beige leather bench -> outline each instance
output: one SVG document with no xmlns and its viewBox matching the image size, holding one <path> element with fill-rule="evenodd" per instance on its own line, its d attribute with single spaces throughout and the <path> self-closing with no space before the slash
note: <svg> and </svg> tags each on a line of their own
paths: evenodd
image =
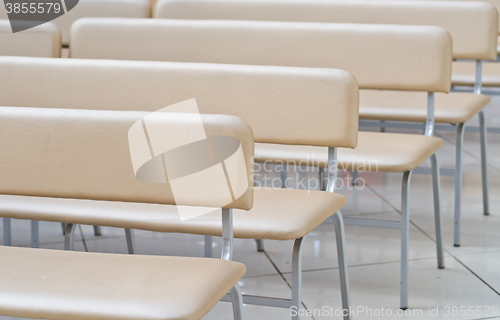
<svg viewBox="0 0 500 320">
<path fill-rule="evenodd" d="M 451 34 L 453 41 L 453 58 L 458 59 L 471 59 L 476 61 L 478 75 L 481 73 L 482 60 L 495 60 L 497 55 L 498 13 L 492 5 L 484 2 L 414 1 L 329 1 L 315 0 L 309 1 L 287 0 L 254 1 L 250 0 L 235 1 L 225 0 L 160 0 L 157 4 L 155 18 L 185 19 L 275 20 L 280 21 L 388 24 L 409 25 L 430 25 L 441 26 Z M 489 102 L 490 98 L 484 95 L 461 92 L 455 92 L 448 94 L 436 94 L 435 121 L 439 123 L 456 125 L 457 129 L 456 165 L 454 169 L 443 170 L 443 174 L 455 176 L 455 223 L 454 242 L 455 246 L 460 246 L 460 220 L 461 210 L 463 137 L 466 122 L 478 113 L 480 124 L 479 128 L 480 134 L 483 193 L 483 214 L 489 215 L 486 127 L 482 110 Z M 392 120 L 401 121 L 426 122 L 425 107 L 426 98 L 424 93 L 385 92 L 362 90 L 360 94 L 360 119 L 369 120 L 378 120 L 374 123 L 363 121 L 362 124 L 380 126 L 379 121 Z M 481 77 L 477 76 L 475 83 L 475 93 L 481 93 Z M 373 45 L 367 41 L 364 45 L 363 54 L 369 54 Z M 402 53 L 399 59 L 410 57 L 409 53 Z M 427 168 L 419 168 L 420 172 L 431 173 Z M 374 74 L 385 73 L 387 70 L 375 70 Z M 407 60 L 407 64 L 413 64 L 412 60 Z M 460 68 L 453 64 L 453 70 Z"/>
<path fill-rule="evenodd" d="M 62 35 L 62 45 L 69 45 L 69 36 L 71 25 L 78 19 L 85 17 L 111 17 L 134 18 L 151 18 L 151 6 L 149 0 L 79 0 L 76 6 L 68 11 L 63 15 L 53 20 L 52 23 L 58 27 Z M 0 10 L 0 19 L 8 19 L 5 7 L 1 5 Z"/>
<path fill-rule="evenodd" d="M 239 116 L 249 123 L 258 142 L 308 145 L 329 147 L 332 160 L 329 168 L 330 180 L 335 181 L 335 147 L 356 148 L 358 127 L 358 87 L 356 81 L 348 72 L 342 70 L 183 63 L 66 59 L 45 59 L 10 57 L 0 57 L 0 70 L 5 76 L 0 81 L 0 105 L 16 105 L 30 107 L 154 111 L 177 102 L 196 98 L 201 113 L 224 114 Z M 302 238 L 333 214 L 338 256 L 343 309 L 350 307 L 345 254 L 343 222 L 339 209 L 348 202 L 345 197 L 331 192 L 282 189 L 256 189 L 254 207 L 248 212 L 234 210 L 234 237 L 249 239 L 295 240 L 292 262 L 292 299 L 273 299 L 244 295 L 244 303 L 290 308 L 301 306 L 301 254 Z M 21 198 L 5 195 L 0 197 L 0 212 L 8 212 L 14 218 L 89 224 L 165 232 L 181 232 L 221 237 L 220 216 L 212 215 L 180 222 L 175 212 L 166 212 L 165 206 L 122 204 L 110 207 L 106 202 L 90 203 L 82 200 L 60 201 L 48 198 Z M 261 114 L 266 114 L 279 121 L 269 124 Z M 39 74 L 44 74 L 44 82 L 39 81 Z M 321 112 L 322 118 L 317 120 L 316 115 Z M 29 88 L 31 95 L 23 94 Z M 297 121 L 297 114 L 300 119 L 309 121 Z M 343 319 L 351 319 L 348 314 Z M 327 130 L 333 126 L 335 131 Z"/>
<path fill-rule="evenodd" d="M 411 171 L 431 156 L 434 172 L 435 208 L 438 249 L 438 267 L 444 268 L 439 207 L 439 176 L 437 159 L 434 154 L 443 144 L 442 140 L 431 137 L 434 124 L 434 92 L 446 92 L 450 89 L 451 58 L 451 39 L 445 30 L 439 27 L 338 24 L 304 24 L 277 22 L 212 21 L 115 19 L 82 19 L 72 27 L 71 57 L 140 60 L 152 60 L 308 67 L 339 68 L 352 72 L 362 89 L 410 90 L 418 91 L 425 96 L 428 90 L 429 102 L 427 115 L 424 108 L 424 116 L 428 119 L 426 135 L 386 134 L 360 131 L 357 149 L 338 149 L 339 168 L 350 170 L 404 172 L 402 199 L 402 223 L 392 223 L 369 220 L 346 219 L 345 223 L 402 229 L 401 295 L 401 308 L 407 308 L 408 246 L 408 190 Z M 296 127 L 297 138 L 288 138 L 288 145 L 266 144 L 256 144 L 256 160 L 261 162 L 272 161 L 279 162 L 312 161 L 326 167 L 329 158 L 327 149 L 309 146 L 295 147 L 302 131 Z M 310 102 L 301 106 L 309 111 L 307 117 L 296 111 L 288 116 L 293 126 L 305 122 L 318 123 L 327 109 L 316 112 L 309 109 Z M 337 127 L 331 124 L 326 131 L 318 130 L 318 140 L 323 133 L 336 131 Z M 265 121 L 270 124 L 276 122 L 276 117 L 266 112 Z M 280 125 L 273 124 L 285 136 L 291 134 Z M 365 50 L 367 43 L 370 48 L 368 55 Z M 377 164 L 368 169 L 370 163 Z"/>
<path fill-rule="evenodd" d="M 201 0 L 159 0 L 156 5 L 155 12 L 155 18 L 183 19 L 261 20 L 348 23 L 376 23 L 422 25 L 440 25 L 450 32 L 454 41 L 454 58 L 477 60 L 478 52 L 482 52 L 484 60 L 496 60 L 496 54 L 492 56 L 491 46 L 494 41 L 495 53 L 498 46 L 499 22 L 495 12 L 500 6 L 500 1 L 496 0 L 484 1 L 438 1 L 434 0 L 422 1 L 382 1 L 378 0 L 364 1 L 354 0 L 306 1 L 291 0 L 283 1 L 274 0 L 268 1 L 257 1 L 246 0 L 242 1 L 218 0 L 205 1 Z M 454 62 L 452 84 L 457 85 L 475 86 L 475 68 L 473 62 Z M 496 65 L 487 63 L 483 66 L 485 74 L 483 81 L 484 86 L 496 86 L 500 81 L 500 74 Z"/>
<path fill-rule="evenodd" d="M 51 22 L 14 34 L 13 35 L 9 20 L 0 19 L 0 55 L 15 56 L 41 57 L 52 58 L 59 58 L 61 53 L 61 34 L 57 27 Z"/>
<path fill-rule="evenodd" d="M 235 319 L 242 319 L 242 300 L 238 282 L 245 272 L 244 264 L 220 259 L 128 255 L 75 252 L 1 246 L 0 253 L 5 262 L 0 265 L 0 315 L 15 317 L 58 320 L 67 319 L 83 320 L 96 319 L 146 319 L 199 320 L 212 309 L 219 300 L 231 291 Z M 37 213 L 43 207 L 50 211 L 52 203 L 65 205 L 65 212 L 47 214 L 47 220 L 68 222 L 71 234 L 73 224 L 86 220 L 74 213 L 80 202 L 98 208 L 103 203 L 110 208 L 130 207 L 128 214 L 145 216 L 140 207 L 155 206 L 166 208 L 163 213 L 158 212 L 157 219 L 169 219 L 169 208 L 175 208 L 175 199 L 166 192 L 168 184 L 146 183 L 136 180 L 130 155 L 128 134 L 132 125 L 148 113 L 134 112 L 8 107 L 0 107 L 1 148 L 8 151 L 1 155 L 0 209 L 2 217 L 21 217 L 31 210 L 31 216 L 42 221 L 45 217 Z M 231 187 L 246 190 L 243 196 L 219 210 L 218 227 L 223 229 L 224 241 L 229 260 L 232 247 L 232 209 L 249 210 L 253 203 L 253 186 L 248 187 L 252 172 L 253 138 L 251 128 L 242 120 L 233 116 L 211 115 L 202 117 L 207 135 L 232 137 L 240 141 L 242 159 L 247 163 L 247 170 L 235 171 Z M 171 126 L 195 129 L 194 115 L 169 113 L 168 117 L 154 118 L 156 127 L 163 128 Z M 212 206 L 223 198 L 223 192 L 212 192 L 212 198 L 208 199 L 191 190 L 183 198 L 183 206 L 191 204 Z M 113 213 L 104 211 L 87 213 L 86 218 L 91 220 L 100 214 Z M 112 218 L 108 216 L 109 225 L 113 225 Z"/>
<path fill-rule="evenodd" d="M 22 31 L 14 34 L 9 21 L 4 19 L 0 19 L 0 55 L 13 56 L 43 57 L 50 58 L 61 58 L 61 34 L 57 26 L 50 22 L 41 25 L 34 28 Z M 5 218 L 3 222 L 4 226 L 4 245 L 11 245 L 10 220 Z M 31 247 L 38 247 L 38 221 L 32 221 Z"/>
</svg>

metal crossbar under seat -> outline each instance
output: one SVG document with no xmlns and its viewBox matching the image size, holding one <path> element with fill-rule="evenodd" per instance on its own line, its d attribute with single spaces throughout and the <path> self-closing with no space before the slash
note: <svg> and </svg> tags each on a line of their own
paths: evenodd
<svg viewBox="0 0 500 320">
<path fill-rule="evenodd" d="M 462 185 L 463 187 L 463 154 L 464 134 L 466 130 L 466 123 L 461 123 L 454 125 L 456 132 L 456 140 L 455 169 L 441 169 L 440 172 L 442 175 L 455 177 L 454 223 L 454 246 L 459 247 L 461 243 L 460 237 L 461 223 Z M 478 111 L 479 126 L 478 130 L 480 135 L 481 163 L 481 167 L 483 206 L 483 215 L 490 215 L 489 202 L 489 192 L 487 166 L 487 134 L 488 130 L 485 121 L 484 110 Z M 481 94 L 482 90 L 482 60 L 475 60 L 476 64 L 474 94 Z M 385 122 L 382 124 L 371 121 L 360 121 L 360 125 L 391 127 L 401 127 L 401 123 L 397 122 L 395 123 Z M 413 170 L 414 173 L 432 174 L 432 168 L 419 167 Z M 421 125 L 414 125 L 409 127 L 421 128 Z M 408 124 L 404 124 L 408 128 Z"/>
<path fill-rule="evenodd" d="M 232 260 L 233 254 L 233 213 L 232 209 L 222 208 L 222 230 L 223 242 L 221 258 L 225 260 Z M 226 297 L 222 300 L 232 302 L 234 320 L 243 320 L 243 305 L 242 292 L 239 284 L 236 284 L 230 291 Z M 74 232 L 77 225 L 75 224 L 67 223 L 65 226 L 65 236 L 64 249 L 72 251 L 74 250 Z M 127 241 L 129 245 L 129 237 L 131 242 L 134 242 L 134 236 L 131 229 L 126 229 Z M 129 254 L 130 252 L 130 245 L 129 247 Z"/>
<path fill-rule="evenodd" d="M 401 222 L 361 219 L 345 218 L 345 224 L 349 225 L 401 229 L 401 270 L 400 303 L 401 309 L 408 309 L 408 299 L 409 245 L 409 226 L 410 222 L 409 213 L 409 207 L 410 185 L 412 171 L 406 171 L 403 175 L 402 183 L 401 206 Z M 438 268 L 444 268 L 444 251 L 442 242 L 443 238 L 442 233 L 442 221 L 440 209 L 440 172 L 438 159 L 436 153 L 430 157 L 432 172 L 435 223 L 437 248 Z M 425 126 L 425 136 L 433 136 L 434 130 L 434 93 L 429 91 L 427 102 L 427 118 Z"/>
<path fill-rule="evenodd" d="M 243 303 L 247 304 L 283 308 L 296 308 L 297 312 L 301 308 L 302 294 L 302 250 L 303 238 L 294 239 L 294 244 L 292 256 L 292 282 L 291 286 L 292 292 L 292 298 L 288 299 L 250 295 L 243 294 Z M 340 211 L 332 215 L 336 239 L 337 253 L 339 270 L 343 315 L 343 320 L 351 320 L 350 309 L 350 289 L 348 279 L 348 272 L 346 256 L 345 239 L 344 220 Z M 328 185 L 325 192 L 334 192 L 338 168 L 337 167 L 337 148 L 328 148 Z M 301 314 L 298 312 L 291 314 L 291 320 L 301 320 Z M 211 247 L 211 243 L 212 237 L 205 237 L 205 244 Z M 262 240 L 257 240 L 258 250 L 264 249 Z M 227 294 L 221 301 L 230 301 L 230 298 Z"/>
</svg>

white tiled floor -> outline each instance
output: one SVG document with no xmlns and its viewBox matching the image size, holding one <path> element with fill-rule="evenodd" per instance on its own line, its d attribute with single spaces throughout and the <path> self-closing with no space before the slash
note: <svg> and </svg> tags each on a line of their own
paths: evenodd
<svg viewBox="0 0 500 320">
<path fill-rule="evenodd" d="M 467 132 L 465 137 L 463 205 L 462 222 L 462 247 L 453 247 L 453 211 L 454 179 L 442 176 L 442 207 L 444 224 L 446 259 L 446 270 L 437 270 L 430 177 L 415 174 L 412 179 L 411 190 L 410 281 L 409 315 L 397 316 L 399 301 L 399 282 L 400 236 L 398 230 L 345 226 L 352 301 L 353 306 L 368 308 L 377 313 L 384 307 L 385 316 L 372 316 L 362 312 L 354 319 L 500 319 L 500 219 L 500 134 L 489 134 L 489 167 L 491 216 L 482 215 L 480 168 L 478 134 Z M 341 308 L 334 232 L 332 224 L 325 223 L 312 232 L 305 240 L 303 252 L 303 304 L 311 310 L 326 307 Z M 257 252 L 253 240 L 235 240 L 235 260 L 246 263 L 248 272 L 240 282 L 245 293 L 287 298 L 291 297 L 290 282 L 292 242 L 266 241 L 266 253 Z M 393 220 L 399 220 L 401 174 L 368 173 L 359 175 L 368 183 L 363 190 L 340 190 L 350 199 L 343 211 L 344 215 Z M 203 237 L 177 234 L 161 234 L 136 230 L 136 238 L 139 254 L 203 256 Z M 95 237 L 90 226 L 82 226 L 88 251 L 127 253 L 123 229 L 103 228 L 103 236 Z M 290 310 L 255 306 L 245 306 L 246 320 L 271 320 L 290 319 Z M 60 225 L 55 223 L 41 223 L 40 232 L 41 248 L 63 249 L 63 242 Z M 438 132 L 437 135 L 445 139 L 445 146 L 439 152 L 442 167 L 454 167 L 454 132 Z M 29 221 L 13 221 L 13 241 L 16 246 L 29 246 Z M 211 320 L 232 319 L 231 304 L 221 302 L 204 319 Z M 500 127 L 500 96 L 496 96 L 488 109 L 488 123 Z M 480 307 L 481 315 L 446 315 L 446 307 L 461 307 Z M 302 319 L 341 319 L 337 317 L 318 314 L 311 317 L 306 316 Z M 85 250 L 81 234 L 77 232 L 76 250 Z M 438 316 L 429 316 L 429 309 L 439 308 Z M 496 314 L 490 310 L 486 315 L 487 307 L 496 307 Z M 216 243 L 215 254 L 220 253 L 220 244 Z M 315 177 L 316 172 L 301 175 Z M 388 311 L 394 315 L 387 316 Z"/>
</svg>

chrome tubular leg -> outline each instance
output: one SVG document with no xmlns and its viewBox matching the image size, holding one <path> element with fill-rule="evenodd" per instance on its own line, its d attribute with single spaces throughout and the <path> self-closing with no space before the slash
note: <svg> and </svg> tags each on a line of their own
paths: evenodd
<svg viewBox="0 0 500 320">
<path fill-rule="evenodd" d="M 454 246 L 459 248 L 460 244 L 460 227 L 461 205 L 462 183 L 462 165 L 463 147 L 464 131 L 465 123 L 461 123 L 457 125 L 456 142 L 456 153 L 455 176 L 455 189 L 454 228 Z"/>
<path fill-rule="evenodd" d="M 479 120 L 480 134 L 481 156 L 482 183 L 483 199 L 483 209 L 484 215 L 490 215 L 489 206 L 489 188 L 488 184 L 487 163 L 487 130 L 484 117 L 484 111 L 480 111 L 478 114 Z"/>
<path fill-rule="evenodd" d="M 243 301 L 241 289 L 238 283 L 230 290 L 231 301 L 232 301 L 233 314 L 234 320 L 243 320 Z"/>
<path fill-rule="evenodd" d="M 61 223 L 62 230 L 62 234 L 65 235 L 66 223 Z"/>
<path fill-rule="evenodd" d="M 76 227 L 76 224 L 67 223 L 66 225 L 65 236 L 64 250 L 74 251 L 74 231 Z"/>
<path fill-rule="evenodd" d="M 100 236 L 102 235 L 101 228 L 100 226 L 93 225 L 95 226 L 93 226 L 94 230 L 94 235 L 96 236 Z"/>
<path fill-rule="evenodd" d="M 204 253 L 206 258 L 212 258 L 213 256 L 213 236 L 205 236 L 204 238 L 205 244 Z"/>
<path fill-rule="evenodd" d="M 260 252 L 264 252 L 265 250 L 264 245 L 264 241 L 261 239 L 255 239 L 257 246 L 257 251 Z"/>
<path fill-rule="evenodd" d="M 285 164 L 283 164 L 281 170 L 280 174 L 281 184 L 281 188 L 286 188 L 287 170 L 288 172 L 287 167 L 289 167 Z"/>
<path fill-rule="evenodd" d="M 127 244 L 128 253 L 131 254 L 135 254 L 136 252 L 136 247 L 135 238 L 134 234 L 133 229 L 125 229 L 126 240 Z"/>
<path fill-rule="evenodd" d="M 10 246 L 12 245 L 11 230 L 11 219 L 9 218 L 3 218 L 3 245 L 6 246 Z"/>
<path fill-rule="evenodd" d="M 294 244 L 292 260 L 292 294 L 291 307 L 295 306 L 297 311 L 300 311 L 301 305 L 302 281 L 302 245 L 303 237 L 295 240 Z M 292 316 L 292 320 L 300 320 L 301 317 L 299 312 L 297 314 Z"/>
<path fill-rule="evenodd" d="M 355 186 L 357 185 L 358 173 L 359 172 L 355 170 L 353 171 L 352 172 L 352 185 Z"/>
<path fill-rule="evenodd" d="M 31 220 L 31 247 L 34 248 L 38 248 L 39 246 L 39 222 L 37 221 Z"/>
<path fill-rule="evenodd" d="M 386 127 L 384 125 L 385 121 L 383 120 L 381 120 L 380 123 L 381 127 L 380 128 L 380 132 L 386 132 Z"/>
<path fill-rule="evenodd" d="M 326 189 L 327 182 L 326 179 L 326 172 L 325 168 L 321 167 L 319 167 L 320 186 L 320 189 L 323 191 L 327 190 Z"/>
<path fill-rule="evenodd" d="M 400 308 L 404 310 L 408 309 L 408 283 L 409 243 L 409 196 L 411 175 L 412 171 L 404 172 L 402 184 L 402 193 L 401 216 L 401 276 L 400 299 Z"/>
<path fill-rule="evenodd" d="M 345 235 L 343 219 L 342 215 L 340 211 L 339 211 L 332 216 L 333 217 L 336 239 L 337 250 L 339 269 L 340 280 L 342 301 L 343 315 L 344 320 L 351 320 L 350 311 L 351 306 L 350 301 L 350 289 L 349 282 L 347 261 L 346 256 L 345 239 Z"/>
<path fill-rule="evenodd" d="M 442 221 L 440 203 L 440 171 L 439 162 L 436 154 L 431 156 L 432 177 L 433 183 L 434 208 L 435 222 L 436 242 L 437 250 L 438 268 L 442 269 L 445 267 L 444 256 L 443 238 Z"/>
<path fill-rule="evenodd" d="M 233 254 L 233 230 L 232 228 L 233 224 L 233 220 L 232 209 L 222 208 L 222 246 L 221 259 L 226 260 L 232 260 Z"/>
</svg>

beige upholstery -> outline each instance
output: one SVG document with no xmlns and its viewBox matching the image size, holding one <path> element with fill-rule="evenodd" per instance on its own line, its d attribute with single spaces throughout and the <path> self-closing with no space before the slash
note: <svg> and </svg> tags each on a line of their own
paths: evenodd
<svg viewBox="0 0 500 320">
<path fill-rule="evenodd" d="M 492 5 L 482 2 L 405 1 L 377 1 L 371 0 L 359 1 L 351 0 L 339 1 L 311 0 L 305 1 L 295 0 L 158 0 L 154 17 L 170 19 L 208 19 L 290 21 L 314 22 L 355 23 L 412 25 L 431 25 L 443 27 L 450 33 L 453 39 L 453 52 L 455 58 L 496 60 L 496 41 L 499 26 L 498 13 Z M 365 51 L 372 51 L 372 44 L 366 41 Z"/>
<path fill-rule="evenodd" d="M 7 216 L 20 219 L 28 219 L 97 225 L 139 229 L 162 232 L 175 232 L 206 235 L 221 236 L 221 212 L 215 212 L 192 219 L 181 221 L 176 210 L 170 206 L 147 204 L 46 198 L 4 195 L 0 195 L 1 204 L 0 209 L 0 216 Z M 321 191 L 307 191 L 303 190 L 256 188 L 253 208 L 249 211 L 233 210 L 233 226 L 235 238 L 256 239 L 291 240 L 303 237 L 336 212 L 347 203 L 347 197 L 338 194 Z"/>
<path fill-rule="evenodd" d="M 426 122 L 427 105 L 427 94 L 423 92 L 378 91 L 376 90 L 360 90 L 360 119 Z M 461 92 L 454 92 L 449 94 L 437 93 L 435 96 L 435 121 L 439 123 L 451 123 L 456 124 L 465 122 L 469 120 L 481 110 L 490 102 L 491 98 L 485 95 Z"/>
<path fill-rule="evenodd" d="M 453 62 L 453 68 L 452 81 L 454 85 L 474 86 L 475 80 L 475 62 L 457 61 L 459 62 Z M 486 87 L 500 87 L 500 63 L 482 63 L 482 85 Z"/>
<path fill-rule="evenodd" d="M 52 58 L 59 58 L 61 54 L 61 35 L 58 29 L 54 24 L 49 22 L 33 28 L 13 34 L 9 21 L 4 19 L 0 19 L 0 55 L 15 56 L 41 57 Z"/>
<path fill-rule="evenodd" d="M 453 2 L 460 1 L 465 1 L 469 2 L 474 1 L 483 2 L 487 2 L 494 6 L 497 10 L 498 11 L 500 12 L 500 0 L 443 0 L 446 1 L 455 1 Z M 498 28 L 500 34 L 500 24 Z M 437 1 L 435 0 L 425 0 L 428 1 Z M 400 0 L 393 0 L 396 1 L 402 1 Z"/>
<path fill-rule="evenodd" d="M 78 19 L 85 17 L 111 17 L 134 18 L 147 18 L 151 17 L 151 7 L 148 0 L 79 0 L 77 5 L 70 11 L 52 21 L 60 30 L 62 34 L 62 44 L 66 46 L 69 42 L 69 38 L 71 25 Z M 0 18 L 7 19 L 7 15 L 4 6 L 0 6 Z"/>
<path fill-rule="evenodd" d="M 439 149 L 443 146 L 443 140 L 436 138 L 413 134 L 401 134 L 370 132 L 359 132 L 359 143 L 356 149 L 338 148 L 338 166 L 342 169 L 364 171 L 403 172 L 415 169 Z M 328 162 L 328 153 L 327 148 L 304 146 L 290 146 L 271 144 L 256 144 L 256 161 L 263 162 L 279 163 L 283 161 L 293 164 L 326 167 Z"/>
<path fill-rule="evenodd" d="M 246 171 L 236 171 L 236 176 L 230 177 L 233 190 L 244 188 L 245 192 L 231 203 L 219 205 L 224 198 L 225 190 L 213 189 L 206 191 L 207 197 L 200 203 L 200 196 L 181 194 L 183 201 L 179 201 L 179 195 L 174 199 L 169 183 L 147 183 L 139 181 L 134 174 L 129 147 L 128 133 L 131 126 L 147 114 L 142 112 L 123 112 L 8 107 L 0 107 L 0 149 L 9 151 L 0 158 L 0 194 L 22 195 L 46 197 L 69 198 L 202 206 L 235 208 L 248 210 L 252 207 L 253 201 L 252 161 L 254 145 L 251 129 L 244 121 L 234 116 L 212 115 L 204 115 L 202 118 L 207 136 L 229 136 L 240 140 L 246 165 Z M 196 128 L 196 115 L 169 113 L 167 117 L 161 119 L 161 126 L 172 127 Z M 186 130 L 170 130 L 173 139 L 186 134 Z"/>
<path fill-rule="evenodd" d="M 145 319 L 200 320 L 237 282 L 245 272 L 245 266 L 240 263 L 217 259 L 109 254 L 11 247 L 1 246 L 0 253 L 4 263 L 0 264 L 0 313 L 7 316 L 27 318 L 65 320 L 106 320 L 115 319 L 132 320 Z"/>
<path fill-rule="evenodd" d="M 74 58 L 87 58 L 199 62 L 307 67 L 339 68 L 351 72 L 358 81 L 360 88 L 373 89 L 410 90 L 448 92 L 450 88 L 451 60 L 451 38 L 443 28 L 428 26 L 406 26 L 304 23 L 239 21 L 203 21 L 148 19 L 96 19 L 88 18 L 80 20 L 73 25 L 70 56 Z"/>
<path fill-rule="evenodd" d="M 346 71 L 326 69 L 292 68 L 155 62 L 25 58 L 19 57 L 0 57 L 0 105 L 9 106 L 110 110 L 131 110 L 154 111 L 181 101 L 196 98 L 201 113 L 226 114 L 242 117 L 252 127 L 256 141 L 270 143 L 297 144 L 354 148 L 357 143 L 358 115 L 358 87 L 355 79 Z"/>
</svg>

